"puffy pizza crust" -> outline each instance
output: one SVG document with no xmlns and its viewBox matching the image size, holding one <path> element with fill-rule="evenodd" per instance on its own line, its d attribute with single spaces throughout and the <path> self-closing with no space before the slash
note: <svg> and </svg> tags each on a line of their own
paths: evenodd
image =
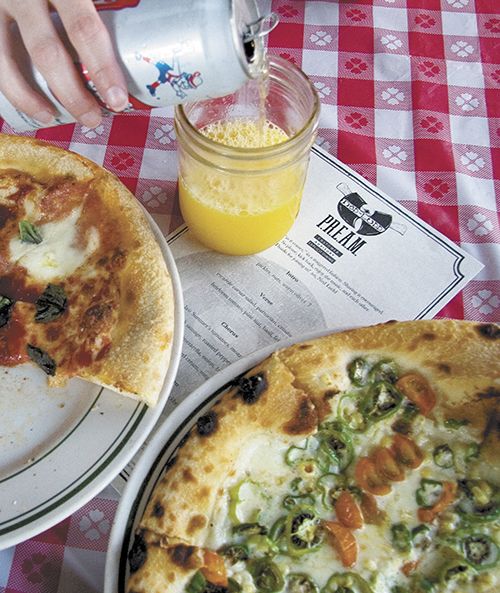
<svg viewBox="0 0 500 593">
<path fill-rule="evenodd" d="M 478 462 L 478 471 L 490 479 L 500 474 L 497 454 L 500 436 L 500 326 L 463 321 L 432 320 L 428 321 L 393 322 L 339 333 L 297 344 L 277 352 L 247 373 L 246 377 L 264 376 L 267 384 L 255 401 L 246 404 L 237 385 L 232 387 L 212 409 L 216 421 L 214 431 L 202 436 L 195 426 L 161 481 L 156 486 L 139 526 L 139 532 L 131 554 L 138 566 L 131 576 L 126 590 L 131 593 L 181 592 L 200 566 L 180 567 L 167 550 L 172 541 L 197 548 L 205 546 L 209 523 L 216 520 L 213 514 L 217 497 L 228 496 L 222 486 L 230 475 L 241 475 L 245 468 L 238 466 L 245 448 L 263 432 L 277 439 L 287 436 L 290 443 L 316 431 L 318 424 L 330 408 L 329 401 L 347 386 L 346 365 L 359 355 L 373 355 L 378 359 L 386 357 L 397 362 L 404 371 L 417 370 L 428 378 L 437 393 L 438 402 L 432 414 L 437 418 L 466 418 L 485 435 L 487 443 Z M 170 544 L 160 546 L 159 540 Z"/>
<path fill-rule="evenodd" d="M 97 192 L 126 236 L 127 262 L 121 276 L 119 315 L 117 323 L 113 331 L 113 345 L 108 354 L 98 366 L 92 366 L 80 374 L 83 378 L 144 402 L 151 406 L 157 401 L 169 363 L 174 329 L 174 300 L 172 284 L 163 256 L 149 224 L 137 200 L 116 177 L 91 161 L 77 154 L 32 138 L 0 134 L 0 167 L 14 169 L 28 174 L 38 181 L 48 183 L 56 177 L 69 176 L 86 183 Z"/>
</svg>

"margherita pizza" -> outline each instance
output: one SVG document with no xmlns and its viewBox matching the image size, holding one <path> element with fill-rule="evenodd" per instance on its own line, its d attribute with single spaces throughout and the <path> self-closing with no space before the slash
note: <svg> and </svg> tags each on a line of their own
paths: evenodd
<svg viewBox="0 0 500 593">
<path fill-rule="evenodd" d="M 46 373 L 52 386 L 61 386 L 71 377 L 77 376 L 154 405 L 163 383 L 169 361 L 173 334 L 173 297 L 171 281 L 160 248 L 136 199 L 113 175 L 81 156 L 30 138 L 0 135 L 0 366 L 12 366 L 31 361 Z"/>
<path fill-rule="evenodd" d="M 278 351 L 236 381 L 209 412 L 201 416 L 152 493 L 129 553 L 128 593 L 452 593 L 491 593 L 500 591 L 500 410 L 500 325 L 444 320 L 389 323 L 335 334 Z"/>
</svg>

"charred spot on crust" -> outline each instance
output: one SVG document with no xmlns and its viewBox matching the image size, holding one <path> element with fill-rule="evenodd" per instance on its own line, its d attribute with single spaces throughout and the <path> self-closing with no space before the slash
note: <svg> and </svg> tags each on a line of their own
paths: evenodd
<svg viewBox="0 0 500 593">
<path fill-rule="evenodd" d="M 156 502 L 154 505 L 152 513 L 153 516 L 159 518 L 163 517 L 165 510 L 163 506 L 160 502 Z"/>
<path fill-rule="evenodd" d="M 340 390 L 336 389 L 329 389 L 325 391 L 323 396 L 325 400 L 327 400 L 331 399 L 340 393 Z"/>
<path fill-rule="evenodd" d="M 193 482 L 193 483 L 197 482 L 196 478 L 193 474 L 189 468 L 185 468 L 182 473 L 182 477 L 185 482 Z"/>
<path fill-rule="evenodd" d="M 197 431 L 200 436 L 207 436 L 213 433 L 217 428 L 217 416 L 216 412 L 212 410 L 206 414 L 198 418 L 197 423 Z"/>
<path fill-rule="evenodd" d="M 178 544 L 169 550 L 169 554 L 173 563 L 182 568 L 187 569 L 193 569 L 198 567 L 199 561 L 195 553 L 197 549 L 195 546 L 190 546 L 183 544 Z"/>
<path fill-rule="evenodd" d="M 142 532 L 140 531 L 136 533 L 132 547 L 129 552 L 128 557 L 131 574 L 135 572 L 141 568 L 145 562 L 147 558 L 147 546 Z"/>
<path fill-rule="evenodd" d="M 248 404 L 252 404 L 256 402 L 267 387 L 267 382 L 264 373 L 259 373 L 249 377 L 241 377 L 237 380 L 236 384 L 238 388 L 236 396 L 242 397 L 243 401 Z"/>
<path fill-rule="evenodd" d="M 304 397 L 299 403 L 298 407 L 292 419 L 283 426 L 283 431 L 287 434 L 296 435 L 309 433 L 317 426 L 317 416 L 316 411 L 311 401 Z"/>
<path fill-rule="evenodd" d="M 299 351 L 300 350 L 304 350 L 309 349 L 313 347 L 312 344 L 311 344 L 305 343 L 307 344 L 302 344 L 298 346 Z"/>
<path fill-rule="evenodd" d="M 204 528 L 207 523 L 206 517 L 202 515 L 194 515 L 189 521 L 187 531 L 190 535 L 203 528 Z"/>
<path fill-rule="evenodd" d="M 481 400 L 485 399 L 489 399 L 500 398 L 500 390 L 492 386 L 493 387 L 490 387 L 485 391 L 477 394 L 477 398 Z"/>
<path fill-rule="evenodd" d="M 431 332 L 426 332 L 422 334 L 422 339 L 426 341 L 432 341 L 436 339 L 437 337 L 435 333 Z"/>
<path fill-rule="evenodd" d="M 500 338 L 500 326 L 490 323 L 492 324 L 481 324 L 475 327 L 479 334 L 485 338 L 495 340 Z"/>
<path fill-rule="evenodd" d="M 450 365 L 443 363 L 441 363 L 437 365 L 438 370 L 445 374 L 451 374 L 451 369 Z"/>
</svg>

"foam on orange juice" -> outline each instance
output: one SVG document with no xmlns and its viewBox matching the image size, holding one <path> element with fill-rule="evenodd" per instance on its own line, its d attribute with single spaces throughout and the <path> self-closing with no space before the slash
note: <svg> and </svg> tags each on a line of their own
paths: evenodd
<svg viewBox="0 0 500 593">
<path fill-rule="evenodd" d="M 179 180 L 179 191 L 181 211 L 187 224 L 204 244 L 220 252 L 243 255 L 258 252 L 270 246 L 283 237 L 292 225 L 299 208 L 304 177 L 300 167 L 291 167 L 266 173 L 266 162 L 262 162 L 263 173 L 228 172 L 205 166 L 192 160 L 184 168 Z M 204 135 L 218 143 L 241 148 L 259 148 L 276 145 L 288 139 L 287 133 L 267 120 L 263 125 L 257 120 L 241 119 L 214 122 L 200 130 Z"/>
</svg>

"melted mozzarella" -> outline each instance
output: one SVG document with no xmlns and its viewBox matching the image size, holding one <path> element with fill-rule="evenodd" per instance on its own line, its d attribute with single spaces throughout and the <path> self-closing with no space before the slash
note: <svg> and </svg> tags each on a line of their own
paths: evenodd
<svg viewBox="0 0 500 593">
<path fill-rule="evenodd" d="M 87 244 L 83 249 L 74 245 L 77 233 L 77 222 L 81 214 L 82 207 L 74 209 L 65 219 L 43 224 L 37 227 L 43 239 L 41 243 L 37 244 L 22 242 L 19 237 L 12 238 L 9 245 L 10 253 L 10 261 L 26 268 L 30 276 L 35 280 L 43 282 L 51 281 L 59 277 L 68 276 L 84 263 L 90 255 L 96 251 L 100 242 L 98 230 L 94 227 L 89 230 Z"/>
</svg>

